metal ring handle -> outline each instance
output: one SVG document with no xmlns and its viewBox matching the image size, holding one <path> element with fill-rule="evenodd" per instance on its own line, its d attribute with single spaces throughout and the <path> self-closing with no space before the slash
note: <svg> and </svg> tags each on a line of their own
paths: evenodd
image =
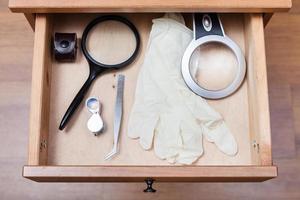
<svg viewBox="0 0 300 200">
<path fill-rule="evenodd" d="M 246 72 L 246 64 L 245 59 L 243 53 L 237 44 L 232 40 L 224 34 L 221 22 L 219 20 L 221 30 L 223 34 L 208 34 L 199 38 L 195 37 L 189 45 L 184 53 L 182 60 L 182 72 L 183 78 L 188 87 L 196 94 L 203 97 L 210 99 L 218 99 L 223 98 L 230 95 L 238 89 L 242 83 L 244 79 Z M 190 60 L 195 49 L 202 45 L 209 43 L 220 43 L 228 47 L 234 54 L 237 60 L 238 64 L 238 72 L 236 76 L 232 82 L 225 88 L 220 90 L 209 90 L 202 87 L 197 84 L 193 78 L 190 72 Z M 194 24 L 195 27 L 195 21 Z"/>
</svg>

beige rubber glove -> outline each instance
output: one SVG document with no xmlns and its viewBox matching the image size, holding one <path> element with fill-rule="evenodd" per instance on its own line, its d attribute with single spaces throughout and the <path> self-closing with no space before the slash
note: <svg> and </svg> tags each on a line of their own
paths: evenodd
<svg viewBox="0 0 300 200">
<path fill-rule="evenodd" d="M 228 129 L 221 115 L 212 109 L 205 100 L 191 92 L 187 87 L 184 82 L 181 75 L 181 58 L 186 48 L 192 39 L 192 31 L 185 26 L 183 18 L 180 14 L 167 14 L 164 18 L 154 19 L 152 29 L 150 35 L 145 59 L 139 74 L 135 96 L 135 101 L 130 116 L 128 128 L 128 135 L 132 138 L 138 138 L 142 147 L 147 150 L 151 148 L 154 139 L 154 149 L 156 154 L 159 158 L 164 159 L 171 163 L 190 164 L 194 162 L 203 154 L 202 135 L 210 142 L 214 142 L 221 151 L 228 155 L 235 155 L 237 152 L 237 145 L 234 138 Z"/>
</svg>

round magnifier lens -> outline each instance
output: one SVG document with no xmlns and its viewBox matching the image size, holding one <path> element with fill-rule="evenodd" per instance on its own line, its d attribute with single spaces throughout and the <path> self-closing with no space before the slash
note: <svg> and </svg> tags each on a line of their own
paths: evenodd
<svg viewBox="0 0 300 200">
<path fill-rule="evenodd" d="M 131 57 L 135 50 L 137 45 L 135 36 L 132 30 L 125 24 L 121 22 L 113 20 L 108 20 L 97 24 L 90 30 L 87 36 L 86 43 L 86 47 L 88 54 L 96 61 L 108 65 L 115 65 L 123 62 L 127 60 Z"/>
<path fill-rule="evenodd" d="M 92 97 L 88 99 L 87 98 L 86 104 L 87 108 L 91 111 L 95 111 L 99 110 L 99 105 L 100 107 L 99 102 L 99 100 L 97 98 L 93 97 Z"/>
<path fill-rule="evenodd" d="M 189 63 L 189 67 L 191 75 L 194 80 L 200 87 L 211 91 L 215 91 L 222 90 L 226 88 L 233 82 L 237 75 L 238 71 L 238 63 L 235 55 L 232 50 L 223 44 L 218 42 L 212 42 L 203 44 L 195 49 L 192 54 Z"/>
</svg>

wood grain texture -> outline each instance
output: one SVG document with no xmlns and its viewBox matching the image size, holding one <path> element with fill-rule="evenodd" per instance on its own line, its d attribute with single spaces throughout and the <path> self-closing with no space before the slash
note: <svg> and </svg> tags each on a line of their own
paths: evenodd
<svg viewBox="0 0 300 200">
<path fill-rule="evenodd" d="M 24 13 L 24 15 L 31 27 L 34 32 L 35 28 L 35 22 L 36 18 L 35 20 L 35 14 L 29 13 Z"/>
<path fill-rule="evenodd" d="M 249 12 L 268 12 L 287 11 L 291 6 L 291 0 L 166 0 L 162 1 L 158 0 L 150 0 L 146 1 L 134 0 L 126 0 L 128 1 L 120 0 L 109 1 L 103 0 L 87 0 L 83 1 L 77 0 L 72 1 L 68 0 L 53 0 L 49 1 L 39 0 L 9 0 L 9 8 L 14 12 L 38 13 L 45 12 L 51 13 L 58 12 L 64 13 L 69 12 L 75 13 L 82 12 L 197 12 Z"/>
<path fill-rule="evenodd" d="M 300 145 L 300 84 L 294 84 L 296 85 L 292 85 L 291 90 L 291 96 L 293 100 L 291 105 L 293 109 L 292 108 L 293 118 L 291 118 L 295 120 L 296 121 L 292 124 L 294 125 L 294 129 L 293 130 L 295 131 L 294 140 L 294 144 L 292 144 L 296 147 Z M 294 151 L 298 151 L 293 153 L 295 154 L 300 152 L 299 148 L 294 148 Z M 291 138 L 290 136 L 289 138 Z"/>
<path fill-rule="evenodd" d="M 272 17 L 274 13 L 264 13 L 263 16 L 263 23 L 265 27 L 267 24 L 268 24 Z"/>
<path fill-rule="evenodd" d="M 23 176 L 32 180 L 44 182 L 86 182 L 134 182 L 143 181 L 149 177 L 153 178 L 155 181 L 164 182 L 209 182 L 214 181 L 221 182 L 236 181 L 240 182 L 247 181 L 262 181 L 270 179 L 277 176 L 277 168 L 272 166 L 267 167 L 253 166 L 240 166 L 230 167 L 220 166 L 216 167 L 212 166 L 204 167 L 187 166 L 175 167 L 161 167 L 155 166 L 147 167 L 125 166 L 75 166 L 25 166 L 23 169 Z"/>
<path fill-rule="evenodd" d="M 0 134 L 1 138 L 0 145 L 0 189 L 1 199 L 15 200 L 20 199 L 28 200 L 37 199 L 50 200 L 57 199 L 66 200 L 83 199 L 138 200 L 143 199 L 148 200 L 159 199 L 168 200 L 187 199 L 196 200 L 200 199 L 217 200 L 239 199 L 278 200 L 300 200 L 300 158 L 299 154 L 300 140 L 300 90 L 300 72 L 299 67 L 300 59 L 300 12 L 300 0 L 293 0 L 292 13 L 280 14 L 275 14 L 270 21 L 265 31 L 266 35 L 266 48 L 268 68 L 268 75 L 271 117 L 271 124 L 277 126 L 272 131 L 272 148 L 277 150 L 273 152 L 274 164 L 278 165 L 278 177 L 262 183 L 154 183 L 154 187 L 158 191 L 151 195 L 141 192 L 147 186 L 143 183 L 41 183 L 36 183 L 22 177 L 22 168 L 27 162 L 29 111 L 31 77 L 32 61 L 33 39 L 34 34 L 22 14 L 13 14 L 8 11 L 6 0 L 0 0 L 0 57 Z M 295 152 L 286 156 L 282 152 L 290 143 L 286 144 L 282 137 L 289 137 L 294 134 L 295 138 L 293 147 Z M 283 115 L 273 115 L 274 111 Z M 282 95 L 274 95 L 285 91 Z M 295 130 L 288 128 L 294 126 Z M 290 94 L 290 96 L 283 95 Z"/>
<path fill-rule="evenodd" d="M 36 17 L 36 25 L 34 43 L 34 50 L 32 72 L 32 78 L 31 99 L 30 120 L 29 143 L 28 163 L 32 165 L 46 164 L 47 160 L 47 142 L 49 127 L 49 96 L 50 92 L 51 72 L 51 63 L 50 48 L 49 43 L 51 40 L 51 23 L 47 17 L 43 14 L 38 14 Z"/>
<path fill-rule="evenodd" d="M 271 123 L 272 137 L 272 149 L 273 155 L 277 158 L 293 158 L 296 154 L 296 145 L 295 141 L 296 139 L 294 122 L 293 121 L 296 117 L 294 119 L 293 114 L 297 109 L 293 107 L 293 103 L 292 98 L 298 98 L 292 96 L 293 92 L 290 84 L 289 84 L 282 80 L 280 76 L 275 71 L 273 72 L 268 71 L 271 75 L 269 77 L 269 91 L 270 103 L 271 110 L 270 111 L 271 117 L 271 121 L 277 118 L 277 123 Z M 299 120 L 295 120 L 296 123 Z"/>
<path fill-rule="evenodd" d="M 250 134 L 252 134 L 252 141 L 255 141 L 260 145 L 255 148 L 256 152 L 259 152 L 260 157 L 260 161 L 262 165 L 272 165 L 271 146 L 271 142 L 270 144 L 271 137 L 268 96 L 267 75 L 264 38 L 264 29 L 262 15 L 260 14 L 248 14 L 245 18 L 245 25 L 246 29 L 245 34 L 246 47 L 247 73 L 249 100 L 250 124 Z"/>
</svg>

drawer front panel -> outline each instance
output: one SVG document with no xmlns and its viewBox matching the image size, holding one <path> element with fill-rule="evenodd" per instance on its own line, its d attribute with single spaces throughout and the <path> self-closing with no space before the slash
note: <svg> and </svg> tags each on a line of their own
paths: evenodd
<svg viewBox="0 0 300 200">
<path fill-rule="evenodd" d="M 154 166 L 144 167 L 138 167 L 132 166 L 128 167 L 88 166 L 80 166 L 76 167 L 68 166 L 25 166 L 23 170 L 23 176 L 29 179 L 39 182 L 138 182 L 143 181 L 148 178 L 153 178 L 155 181 L 164 182 L 238 182 L 253 181 L 258 182 L 267 180 L 277 176 L 277 168 L 272 166 L 268 167 L 252 166 L 254 167 L 244 166 L 226 167 L 222 166 L 218 167 L 161 167 Z"/>
<path fill-rule="evenodd" d="M 70 12 L 75 13 L 85 12 L 83 13 L 92 12 L 98 13 L 101 12 L 240 12 L 238 13 L 245 12 L 251 13 L 256 12 L 264 12 L 287 11 L 292 6 L 292 0 L 212 0 L 206 1 L 184 0 L 167 0 L 163 1 L 157 0 L 149 0 L 145 1 L 131 0 L 124 1 L 122 0 L 106 1 L 90 0 L 80 1 L 58 0 L 52 0 L 51 3 L 43 0 L 33 0 L 29 1 L 25 0 L 10 0 L 9 5 L 10 9 L 15 12 L 34 13 L 53 13 L 57 12 L 64 13 Z"/>
</svg>

